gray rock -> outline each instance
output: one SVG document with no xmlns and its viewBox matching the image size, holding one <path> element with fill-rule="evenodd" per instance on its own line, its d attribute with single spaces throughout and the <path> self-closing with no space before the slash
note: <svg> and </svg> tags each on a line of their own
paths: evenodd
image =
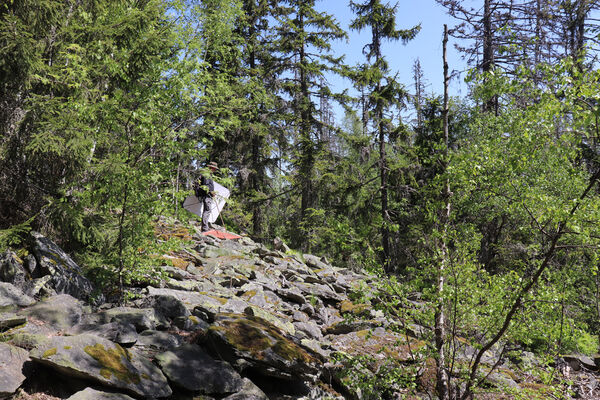
<svg viewBox="0 0 600 400">
<path fill-rule="evenodd" d="M 307 303 L 306 298 L 304 297 L 299 289 L 295 287 L 288 289 L 282 289 L 284 288 L 277 289 L 276 293 L 282 298 L 293 302 L 302 305 L 306 303 Z"/>
<path fill-rule="evenodd" d="M 197 281 L 193 280 L 187 280 L 183 281 L 174 279 L 169 279 L 165 282 L 165 286 L 170 289 L 181 290 L 191 291 L 195 291 L 199 289 L 199 285 Z"/>
<path fill-rule="evenodd" d="M 300 311 L 301 311 L 307 314 L 309 317 L 314 315 L 315 314 L 315 310 L 313 306 L 310 304 L 305 304 L 300 307 Z"/>
<path fill-rule="evenodd" d="M 178 317 L 173 320 L 173 324 L 180 329 L 188 331 L 206 330 L 210 326 L 207 322 L 200 318 L 195 316 L 191 315 L 187 317 Z"/>
<path fill-rule="evenodd" d="M 519 387 L 518 383 L 515 382 L 508 374 L 501 371 L 496 371 L 488 375 L 487 380 L 498 388 L 503 389 L 510 388 L 514 389 Z"/>
<path fill-rule="evenodd" d="M 203 295 L 204 299 L 202 303 L 197 305 L 194 309 L 193 314 L 194 315 L 206 320 L 212 321 L 216 314 L 225 312 L 226 313 L 232 313 L 241 314 L 249 305 L 248 303 L 238 298 L 234 297 L 228 299 L 215 296 Z"/>
<path fill-rule="evenodd" d="M 34 278 L 33 280 L 26 282 L 24 286 L 24 290 L 26 294 L 32 297 L 46 297 L 58 295 L 52 286 L 52 276 L 48 275 L 40 278 Z"/>
<path fill-rule="evenodd" d="M 268 400 L 268 398 L 264 392 L 253 383 L 253 382 L 246 378 L 243 378 L 243 385 L 240 391 L 236 393 L 226 397 L 222 400 Z"/>
<path fill-rule="evenodd" d="M 192 344 L 186 344 L 176 349 L 159 354 L 156 357 L 159 364 L 165 375 L 175 384 L 184 389 L 205 394 L 217 394 L 221 395 L 238 392 L 243 388 L 243 384 L 241 376 L 226 362 L 214 360 L 199 347 Z"/>
<path fill-rule="evenodd" d="M 27 377 L 23 373 L 23 366 L 29 359 L 29 355 L 27 351 L 17 347 L 15 347 L 6 343 L 0 343 L 0 399 L 14 394 Z"/>
<path fill-rule="evenodd" d="M 322 299 L 323 301 L 338 302 L 344 299 L 344 297 L 334 291 L 330 286 L 323 284 L 318 284 L 294 283 L 294 286 L 300 290 L 305 296 L 311 295 L 316 296 Z"/>
<path fill-rule="evenodd" d="M 5 307 L 15 306 L 24 307 L 29 306 L 35 303 L 35 300 L 29 296 L 23 293 L 23 291 L 18 288 L 10 283 L 4 282 L 0 282 L 0 308 Z"/>
<path fill-rule="evenodd" d="M 30 279 L 29 275 L 25 269 L 23 263 L 15 253 L 9 250 L 0 256 L 0 281 L 10 283 L 22 289 L 26 281 Z"/>
<path fill-rule="evenodd" d="M 233 314 L 220 314 L 216 316 L 215 321 L 208 330 L 206 343 L 211 346 L 213 351 L 227 361 L 234 363 L 242 368 L 249 368 L 262 375 L 275 377 L 292 381 L 314 381 L 319 375 L 319 360 L 289 338 L 282 334 L 277 327 L 258 317 Z"/>
<path fill-rule="evenodd" d="M 149 296 L 172 296 L 178 300 L 190 311 L 200 305 L 205 306 L 218 313 L 218 308 L 223 305 L 225 301 L 219 297 L 212 297 L 206 294 L 202 294 L 197 292 L 192 292 L 170 289 L 159 289 L 151 287 L 148 287 L 148 292 Z"/>
<path fill-rule="evenodd" d="M 105 322 L 113 322 L 128 323 L 134 325 L 136 330 L 139 332 L 146 330 L 161 329 L 165 329 L 169 327 L 169 323 L 159 312 L 158 314 L 154 308 L 144 308 L 140 309 L 131 307 L 118 307 L 102 312 Z"/>
<path fill-rule="evenodd" d="M 291 251 L 289 247 L 287 246 L 283 240 L 278 237 L 276 237 L 273 242 L 274 247 L 275 249 L 284 253 L 287 253 Z"/>
<path fill-rule="evenodd" d="M 331 325 L 326 328 L 326 333 L 336 335 L 346 334 L 352 332 L 362 331 L 363 330 L 374 329 L 378 327 L 384 326 L 384 321 L 375 319 L 373 320 L 363 320 L 349 321 L 343 320 L 335 323 Z"/>
<path fill-rule="evenodd" d="M 178 337 L 165 332 L 151 330 L 140 332 L 136 346 L 146 346 L 151 347 L 162 350 L 171 350 L 176 348 L 182 345 L 182 340 Z"/>
<path fill-rule="evenodd" d="M 307 337 L 311 339 L 315 339 L 319 340 L 323 338 L 323 335 L 320 328 L 315 322 L 311 321 L 305 322 L 294 322 L 293 324 L 297 331 L 304 333 Z"/>
<path fill-rule="evenodd" d="M 584 355 L 574 354 L 576 355 L 563 355 L 562 358 L 570 365 L 573 370 L 577 371 L 581 370 L 582 367 L 591 370 L 597 370 L 598 367 L 592 358 Z"/>
<path fill-rule="evenodd" d="M 187 317 L 191 315 L 191 313 L 182 301 L 173 295 L 161 294 L 157 294 L 145 297 L 142 303 L 144 307 L 152 307 L 159 313 L 168 318 Z"/>
<path fill-rule="evenodd" d="M 330 266 L 324 262 L 319 257 L 309 254 L 304 254 L 303 257 L 306 264 L 308 266 L 313 269 L 319 270 L 320 269 L 325 269 L 330 268 Z"/>
<path fill-rule="evenodd" d="M 93 287 L 90 281 L 82 275 L 81 268 L 56 244 L 39 233 L 31 231 L 31 235 L 33 242 L 33 246 L 32 250 L 41 271 L 45 275 L 51 275 L 54 289 L 59 293 L 69 294 L 76 298 L 84 300 L 88 300 L 93 291 Z"/>
<path fill-rule="evenodd" d="M 133 345 L 137 341 L 138 337 L 135 326 L 130 323 L 124 322 L 109 322 L 111 323 L 99 324 L 89 324 L 81 323 L 68 330 L 69 335 L 76 335 L 86 333 L 95 335 L 125 346 Z"/>
<path fill-rule="evenodd" d="M 315 316 L 316 320 L 320 322 L 326 328 L 344 320 L 340 315 L 339 311 L 335 309 L 328 307 L 322 307 L 316 312 Z"/>
<path fill-rule="evenodd" d="M 43 321 L 58 331 L 70 328 L 79 323 L 83 314 L 84 310 L 82 303 L 73 297 L 67 294 L 61 294 L 45 300 L 25 309 L 19 311 L 18 314 L 32 318 L 38 321 Z"/>
<path fill-rule="evenodd" d="M 74 336 L 57 336 L 50 338 L 48 342 L 36 346 L 30 353 L 30 357 L 40 363 L 50 366 L 63 375 L 95 380 L 103 385 L 123 390 L 138 396 L 155 398 L 156 397 L 168 397 L 172 392 L 165 377 L 157 367 L 134 351 L 124 349 L 120 346 L 97 336 L 85 334 Z"/>
<path fill-rule="evenodd" d="M 306 348 L 307 348 L 320 357 L 323 362 L 327 361 L 331 355 L 332 351 L 323 348 L 323 340 L 305 339 L 301 339 L 301 345 Z M 326 343 L 329 344 L 331 343 Z"/>
<path fill-rule="evenodd" d="M 67 400 L 134 400 L 133 398 L 127 395 L 120 393 L 112 393 L 100 391 L 93 389 L 88 387 L 84 390 L 78 392 L 68 398 Z"/>
<path fill-rule="evenodd" d="M 310 319 L 308 315 L 302 311 L 294 310 L 292 314 L 292 318 L 294 321 L 295 322 L 308 322 Z"/>
<path fill-rule="evenodd" d="M 268 312 L 258 307 L 250 305 L 244 310 L 244 314 L 261 318 L 266 321 L 272 324 L 278 328 L 283 332 L 290 335 L 296 334 L 294 325 L 284 317 L 273 313 Z"/>
<path fill-rule="evenodd" d="M 168 266 L 162 266 L 161 268 L 171 277 L 175 279 L 180 281 L 192 279 L 195 279 L 195 276 L 191 273 L 179 268 Z"/>
<path fill-rule="evenodd" d="M 25 324 L 27 320 L 25 316 L 19 316 L 13 313 L 4 313 L 0 312 L 0 330 L 11 328 L 20 325 Z"/>
<path fill-rule="evenodd" d="M 38 271 L 38 266 L 37 262 L 35 258 L 32 254 L 30 254 L 25 257 L 24 262 L 24 266 L 26 270 L 27 270 L 31 277 L 37 277 L 41 274 Z"/>
</svg>

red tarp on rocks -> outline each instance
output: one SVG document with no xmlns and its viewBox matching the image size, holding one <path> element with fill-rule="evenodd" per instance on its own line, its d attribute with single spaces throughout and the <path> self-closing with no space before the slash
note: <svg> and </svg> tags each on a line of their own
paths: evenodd
<svg viewBox="0 0 600 400">
<path fill-rule="evenodd" d="M 208 230 L 210 231 L 203 232 L 202 235 L 209 235 L 217 238 L 224 239 L 237 239 L 241 238 L 241 236 L 230 233 L 226 231 L 212 230 Z"/>
</svg>

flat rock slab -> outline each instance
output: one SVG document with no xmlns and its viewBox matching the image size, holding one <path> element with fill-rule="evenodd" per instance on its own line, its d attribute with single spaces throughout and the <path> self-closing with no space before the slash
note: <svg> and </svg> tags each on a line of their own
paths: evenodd
<svg viewBox="0 0 600 400">
<path fill-rule="evenodd" d="M 171 350 L 181 346 L 182 340 L 178 336 L 172 335 L 166 332 L 161 332 L 152 330 L 148 330 L 140 333 L 138 337 L 138 341 L 135 346 L 143 346 L 150 347 L 162 350 Z"/>
<path fill-rule="evenodd" d="M 92 334 L 122 345 L 132 345 L 137 342 L 138 336 L 135 326 L 127 322 L 112 322 L 103 324 L 81 323 L 68 330 L 68 334 L 73 335 L 83 334 L 85 333 Z"/>
<path fill-rule="evenodd" d="M 10 283 L 4 282 L 0 282 L 0 307 L 8 307 L 13 306 L 24 307 L 29 306 L 35 303 L 35 300 L 23 293 L 23 291 L 18 288 Z"/>
<path fill-rule="evenodd" d="M 82 378 L 92 379 L 106 386 L 124 390 L 138 396 L 149 397 L 166 397 L 173 394 L 165 377 L 157 367 L 134 351 L 125 350 L 119 345 L 100 337 L 88 334 L 73 336 L 54 336 L 47 342 L 37 346 L 30 353 L 30 357 L 36 361 L 48 365 L 64 375 Z"/>
<path fill-rule="evenodd" d="M 4 343 L 0 343 L 0 399 L 11 395 L 17 391 L 26 378 L 22 371 L 24 365 L 29 359 L 29 354 L 26 350 Z"/>
<path fill-rule="evenodd" d="M 50 298 L 18 312 L 19 315 L 27 316 L 28 318 L 43 322 L 49 325 L 56 330 L 65 330 L 70 328 L 79 323 L 84 311 L 84 308 L 81 302 L 68 294 L 61 294 Z"/>
<path fill-rule="evenodd" d="M 289 338 L 283 335 L 277 327 L 259 317 L 235 314 L 218 314 L 213 324 L 208 330 L 208 343 L 212 346 L 214 351 L 228 361 L 235 362 L 239 359 L 244 359 L 246 365 L 258 373 L 283 379 L 313 381 L 318 375 L 318 360 Z"/>
<path fill-rule="evenodd" d="M 133 398 L 125 394 L 119 393 L 114 393 L 99 391 L 88 387 L 84 390 L 77 392 L 66 400 L 134 400 Z"/>
<path fill-rule="evenodd" d="M 187 390 L 211 395 L 213 394 L 224 395 L 234 393 L 240 391 L 244 385 L 241 377 L 227 362 L 214 360 L 197 345 L 187 344 L 176 349 L 159 354 L 156 357 L 163 372 L 173 383 Z"/>
<path fill-rule="evenodd" d="M 142 309 L 130 307 L 117 307 L 101 313 L 104 322 L 115 322 L 132 324 L 138 332 L 151 329 L 165 329 L 169 326 L 169 322 L 159 313 L 153 308 L 142 308 Z"/>
<path fill-rule="evenodd" d="M 25 324 L 27 320 L 25 316 L 19 316 L 13 313 L 0 313 L 0 329 L 5 329 L 14 327 L 20 325 Z"/>
<path fill-rule="evenodd" d="M 195 307 L 204 305 L 212 309 L 218 310 L 219 307 L 223 305 L 225 301 L 216 299 L 217 296 L 212 297 L 206 294 L 181 290 L 169 289 L 161 289 L 150 287 L 148 287 L 148 292 L 149 296 L 170 296 L 178 300 L 190 311 L 194 310 Z"/>
</svg>

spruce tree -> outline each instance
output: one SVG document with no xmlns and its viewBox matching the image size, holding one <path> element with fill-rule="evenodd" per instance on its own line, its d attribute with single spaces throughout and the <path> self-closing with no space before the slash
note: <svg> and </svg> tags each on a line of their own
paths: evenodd
<svg viewBox="0 0 600 400">
<path fill-rule="evenodd" d="M 378 0 L 361 2 L 350 1 L 350 6 L 356 15 L 349 28 L 357 30 L 371 29 L 371 42 L 364 47 L 363 52 L 367 59 L 367 63 L 358 68 L 354 79 L 362 86 L 367 87 L 369 99 L 368 103 L 372 124 L 373 132 L 379 151 L 379 170 L 380 182 L 382 258 L 385 271 L 390 271 L 392 267 L 390 260 L 390 231 L 389 226 L 391 222 L 388 198 L 388 167 L 386 145 L 386 138 L 391 132 L 392 124 L 389 115 L 390 108 L 397 104 L 404 91 L 390 72 L 388 64 L 382 51 L 382 45 L 384 41 L 409 41 L 419 32 L 420 26 L 418 25 L 410 29 L 402 30 L 397 29 L 395 21 L 396 6 L 391 6 Z"/>
<path fill-rule="evenodd" d="M 320 121 L 316 95 L 329 92 L 322 79 L 326 71 L 338 73 L 341 65 L 341 58 L 332 57 L 331 41 L 347 37 L 333 16 L 316 10 L 314 0 L 285 0 L 278 3 L 274 15 L 279 22 L 276 27 L 275 52 L 278 58 L 277 67 L 283 92 L 290 106 L 290 115 L 288 121 L 292 123 L 292 131 L 295 153 L 292 160 L 295 170 L 294 184 L 298 186 L 301 199 L 293 234 L 294 244 L 307 250 L 311 243 L 306 237 L 310 230 L 311 223 L 309 219 L 312 210 L 318 209 L 318 201 L 315 184 L 315 165 L 323 144 L 319 139 Z"/>
</svg>

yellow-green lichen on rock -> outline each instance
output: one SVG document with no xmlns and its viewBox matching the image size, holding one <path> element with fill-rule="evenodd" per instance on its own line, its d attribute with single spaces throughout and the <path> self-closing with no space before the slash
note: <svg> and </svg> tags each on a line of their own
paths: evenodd
<svg viewBox="0 0 600 400">
<path fill-rule="evenodd" d="M 130 371 L 126 364 L 122 361 L 130 361 L 130 356 L 127 351 L 117 344 L 112 348 L 106 349 L 102 344 L 98 343 L 92 346 L 85 346 L 84 351 L 98 362 L 102 367 L 100 371 L 100 374 L 107 379 L 110 379 L 112 375 L 123 382 L 137 384 L 140 382 L 140 377 L 138 373 L 134 371 Z"/>
<path fill-rule="evenodd" d="M 237 350 L 243 353 L 247 353 L 257 360 L 264 360 L 267 356 L 270 350 L 279 357 L 288 361 L 297 361 L 307 363 L 311 363 L 316 362 L 316 359 L 295 343 L 281 334 L 277 327 L 259 317 L 234 314 L 221 314 L 217 323 L 210 327 L 209 330 L 223 335 L 227 342 Z"/>
<path fill-rule="evenodd" d="M 370 306 L 367 304 L 355 304 L 349 300 L 343 300 L 339 305 L 340 312 L 343 314 L 350 314 L 355 316 L 368 314 Z"/>
<path fill-rule="evenodd" d="M 56 346 L 45 351 L 42 356 L 44 358 L 48 358 L 56 354 L 57 353 L 57 349 Z"/>
</svg>

